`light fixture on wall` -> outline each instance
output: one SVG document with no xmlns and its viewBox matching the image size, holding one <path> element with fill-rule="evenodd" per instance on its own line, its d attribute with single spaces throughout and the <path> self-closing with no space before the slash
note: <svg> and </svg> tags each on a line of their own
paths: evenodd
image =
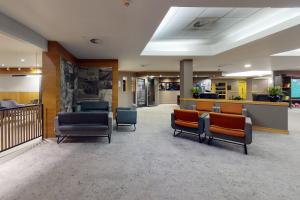
<svg viewBox="0 0 300 200">
<path fill-rule="evenodd" d="M 4 65 L 6 64 L 1 64 L 2 67 L 6 66 Z"/>
<path fill-rule="evenodd" d="M 244 67 L 247 68 L 251 68 L 253 66 L 250 64 L 245 64 Z"/>
<path fill-rule="evenodd" d="M 23 58 L 19 61 L 24 62 L 25 62 L 25 59 Z"/>
</svg>

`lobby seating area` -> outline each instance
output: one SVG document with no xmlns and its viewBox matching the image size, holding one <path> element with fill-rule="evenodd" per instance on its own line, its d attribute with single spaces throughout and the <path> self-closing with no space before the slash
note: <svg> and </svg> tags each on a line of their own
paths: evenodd
<svg viewBox="0 0 300 200">
<path fill-rule="evenodd" d="M 199 142 L 204 141 L 208 136 L 208 144 L 211 144 L 212 140 L 216 139 L 235 144 L 243 145 L 245 154 L 248 154 L 247 145 L 252 143 L 252 122 L 250 117 L 247 117 L 247 109 L 243 108 L 243 104 L 231 103 L 221 103 L 219 107 L 215 105 L 215 103 L 211 101 L 200 101 L 202 102 L 197 102 L 196 106 L 192 106 L 194 110 L 174 110 L 174 113 L 171 114 L 171 126 L 174 130 L 174 136 L 176 136 L 176 133 L 179 129 L 181 134 L 184 130 L 184 132 L 191 133 L 196 133 L 199 137 Z M 199 136 L 202 134 L 204 135 L 203 139 Z"/>
<path fill-rule="evenodd" d="M 139 0 L 90 1 L 76 0 L 53 1 L 49 0 L 1 0 L 0 5 L 0 200 L 253 200 L 300 200 L 300 67 L 300 0 L 240 0 L 236 1 L 200 0 L 167 0 L 163 1 Z"/>
</svg>

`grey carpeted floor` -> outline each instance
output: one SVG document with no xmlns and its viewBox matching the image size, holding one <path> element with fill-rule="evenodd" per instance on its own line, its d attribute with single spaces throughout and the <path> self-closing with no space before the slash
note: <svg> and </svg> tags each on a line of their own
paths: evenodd
<svg viewBox="0 0 300 200">
<path fill-rule="evenodd" d="M 168 105 L 156 107 L 139 109 L 137 132 L 128 132 L 128 128 L 124 127 L 120 132 L 113 131 L 112 143 L 108 144 L 106 138 L 81 140 L 77 139 L 68 140 L 58 146 L 54 140 L 50 140 L 15 158 L 0 165 L 0 200 L 7 200 L 83 200 L 88 199 L 111 200 L 131 200 L 166 199 L 179 200 L 234 199 L 245 200 L 249 199 L 266 200 L 298 200 L 300 196 L 300 129 L 299 124 L 300 112 L 294 111 L 290 112 L 291 131 L 290 135 L 255 133 L 253 144 L 248 148 L 249 156 L 244 155 L 242 147 L 220 142 L 215 142 L 210 146 L 198 143 L 196 138 L 188 136 L 184 137 L 173 137 L 170 125 L 170 114 L 174 106 Z"/>
</svg>

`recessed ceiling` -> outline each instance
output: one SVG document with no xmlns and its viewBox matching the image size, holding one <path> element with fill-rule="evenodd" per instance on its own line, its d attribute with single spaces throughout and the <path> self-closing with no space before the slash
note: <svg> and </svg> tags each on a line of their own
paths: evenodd
<svg viewBox="0 0 300 200">
<path fill-rule="evenodd" d="M 300 0 L 244 0 L 238 1 L 230 0 L 226 1 L 214 0 L 142 0 L 132 1 L 129 7 L 125 7 L 121 0 L 108 1 L 106 0 L 91 0 L 87 3 L 82 0 L 28 0 L 24 1 L 16 0 L 4 0 L 0 2 L 0 11 L 16 20 L 48 39 L 60 42 L 63 46 L 78 58 L 87 58 L 102 59 L 115 58 L 119 59 L 119 69 L 123 71 L 179 71 L 179 60 L 186 58 L 190 58 L 194 59 L 194 69 L 198 71 L 216 71 L 219 65 L 226 66 L 222 68 L 227 71 L 239 71 L 244 68 L 244 64 L 252 64 L 251 70 L 267 70 L 275 68 L 278 69 L 292 67 L 294 63 L 282 62 L 277 59 L 270 59 L 270 55 L 294 49 L 300 48 L 299 36 L 300 30 L 300 26 L 295 26 L 264 38 L 254 41 L 214 56 L 193 56 L 189 55 L 177 56 L 142 56 L 140 55 L 168 11 L 173 6 L 203 8 L 208 7 L 221 9 L 216 12 L 221 13 L 222 8 L 245 8 L 242 14 L 237 11 L 233 11 L 231 15 L 233 19 L 225 23 L 226 27 L 231 24 L 236 23 L 235 18 L 246 18 L 253 12 L 259 12 L 260 8 L 285 8 L 300 7 Z M 101 45 L 95 45 L 90 43 L 90 38 L 98 38 L 102 41 Z M 200 45 L 190 45 L 195 48 Z M 189 24 L 183 28 L 188 28 Z M 208 44 L 215 41 L 211 40 Z"/>
<path fill-rule="evenodd" d="M 31 44 L 11 37 L 0 33 L 0 67 L 33 67 L 40 66 L 42 62 L 41 60 L 42 50 L 39 48 Z"/>
<path fill-rule="evenodd" d="M 293 50 L 280 53 L 274 54 L 271 56 L 300 56 L 300 48 L 298 49 Z"/>
<path fill-rule="evenodd" d="M 231 49 L 248 43 L 296 25 L 300 24 L 300 8 L 219 8 L 187 7 L 171 7 L 156 30 L 153 36 L 141 54 L 141 55 L 172 56 L 181 56 L 185 55 L 190 56 L 206 56 L 215 55 Z"/>
</svg>

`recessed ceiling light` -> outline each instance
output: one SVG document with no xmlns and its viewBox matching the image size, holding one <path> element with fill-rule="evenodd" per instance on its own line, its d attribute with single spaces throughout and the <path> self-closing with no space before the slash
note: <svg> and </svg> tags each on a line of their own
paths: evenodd
<svg viewBox="0 0 300 200">
<path fill-rule="evenodd" d="M 22 57 L 21 62 L 25 62 L 25 59 L 23 58 Z"/>
<path fill-rule="evenodd" d="M 90 39 L 90 42 L 93 44 L 102 44 L 102 40 L 101 40 L 97 38 L 94 38 Z"/>
<path fill-rule="evenodd" d="M 250 64 L 245 64 L 244 66 L 245 68 L 249 68 L 253 66 Z"/>
</svg>

